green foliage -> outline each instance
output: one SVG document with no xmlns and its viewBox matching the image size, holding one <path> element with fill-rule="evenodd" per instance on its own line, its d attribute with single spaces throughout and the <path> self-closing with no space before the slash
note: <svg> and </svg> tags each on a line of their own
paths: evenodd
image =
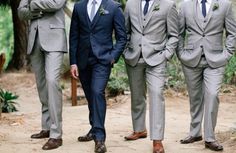
<svg viewBox="0 0 236 153">
<path fill-rule="evenodd" d="M 107 89 L 109 93 L 110 96 L 115 96 L 121 94 L 123 94 L 126 89 L 127 91 L 129 87 L 127 74 L 126 74 L 125 70 L 125 66 L 123 58 L 120 58 L 120 59 L 117 64 L 115 64 L 113 69 L 112 70 L 111 75 L 109 79 L 108 86 L 107 84 Z"/>
<path fill-rule="evenodd" d="M 179 90 L 184 88 L 184 75 L 181 68 L 181 64 L 176 55 L 170 60 L 172 61 L 168 62 L 167 69 L 167 79 L 166 84 L 167 88 L 172 88 L 176 90 Z"/>
<path fill-rule="evenodd" d="M 13 39 L 13 30 L 12 18 L 11 11 L 9 7 L 0 7 L 0 12 L 1 16 L 0 21 L 0 53 L 4 52 L 6 56 L 6 61 L 4 67 L 5 69 L 7 66 L 7 65 L 9 62 L 13 53 L 13 44 L 14 46 Z"/>
<path fill-rule="evenodd" d="M 18 104 L 14 101 L 17 99 L 18 99 L 18 95 L 16 95 L 8 91 L 6 91 L 0 88 L 0 101 L 2 112 L 9 113 L 9 112 L 13 112 L 17 111 L 16 106 L 15 108 L 15 104 Z"/>
<path fill-rule="evenodd" d="M 235 84 L 236 86 L 236 54 L 234 54 L 234 55 L 230 60 L 226 67 L 225 72 L 224 78 L 224 82 L 228 84 Z"/>
</svg>

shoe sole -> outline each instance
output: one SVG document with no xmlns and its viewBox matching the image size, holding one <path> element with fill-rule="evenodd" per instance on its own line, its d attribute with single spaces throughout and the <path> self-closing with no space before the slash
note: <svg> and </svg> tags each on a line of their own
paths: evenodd
<svg viewBox="0 0 236 153">
<path fill-rule="evenodd" d="M 193 141 L 187 142 L 182 142 L 180 141 L 181 144 L 187 144 L 196 142 L 201 141 L 202 141 L 202 138 L 197 138 Z"/>
<path fill-rule="evenodd" d="M 141 136 L 136 139 L 131 139 L 125 138 L 126 141 L 134 141 L 135 140 L 147 138 L 147 136 Z"/>
</svg>

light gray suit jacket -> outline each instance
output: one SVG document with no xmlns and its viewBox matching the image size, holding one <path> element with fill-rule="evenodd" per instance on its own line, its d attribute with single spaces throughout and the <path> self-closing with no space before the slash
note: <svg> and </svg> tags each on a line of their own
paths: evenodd
<svg viewBox="0 0 236 153">
<path fill-rule="evenodd" d="M 204 54 L 209 65 L 214 68 L 224 66 L 233 54 L 235 50 L 236 40 L 236 23 L 233 10 L 232 9 L 232 3 L 227 0 L 212 0 L 212 4 L 208 13 L 206 17 L 204 18 L 201 12 L 200 7 L 196 0 L 186 0 L 182 2 L 179 13 L 180 32 L 179 43 L 177 54 L 181 62 L 185 65 L 191 67 L 195 67 L 199 62 L 201 58 L 202 54 Z M 225 49 L 223 46 L 223 36 L 224 28 L 226 31 Z"/>
<path fill-rule="evenodd" d="M 125 10 L 125 14 L 127 33 L 130 39 L 128 43 L 127 48 L 123 53 L 126 63 L 132 66 L 135 66 L 139 59 L 141 51 L 142 55 L 146 63 L 151 66 L 155 66 L 161 63 L 165 60 L 171 58 L 174 53 L 178 43 L 178 14 L 176 8 L 175 2 L 168 0 L 154 0 L 153 4 L 149 10 L 146 16 L 144 16 L 142 11 L 141 4 L 141 0 L 128 0 L 126 6 Z"/>
<path fill-rule="evenodd" d="M 63 10 L 66 0 L 21 0 L 20 4 L 18 8 L 18 14 L 21 19 L 30 20 L 29 36 L 28 41 L 28 45 L 27 52 L 29 55 L 32 51 L 35 40 L 35 38 L 37 30 L 38 30 L 38 35 L 41 46 L 43 50 L 48 51 L 58 51 L 67 52 L 67 44 L 65 28 L 65 15 Z"/>
</svg>

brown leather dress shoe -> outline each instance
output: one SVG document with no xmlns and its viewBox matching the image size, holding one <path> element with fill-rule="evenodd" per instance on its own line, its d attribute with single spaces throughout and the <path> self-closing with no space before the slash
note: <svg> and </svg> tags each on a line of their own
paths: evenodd
<svg viewBox="0 0 236 153">
<path fill-rule="evenodd" d="M 217 151 L 223 151 L 223 146 L 218 143 L 217 141 L 211 142 L 206 142 L 205 140 L 205 148 L 209 148 L 210 150 Z"/>
<path fill-rule="evenodd" d="M 50 131 L 43 130 L 39 132 L 39 133 L 31 135 L 31 138 L 36 139 L 49 138 L 50 132 Z"/>
<path fill-rule="evenodd" d="M 162 142 L 158 140 L 154 140 L 153 143 L 153 153 L 165 153 L 164 148 Z"/>
<path fill-rule="evenodd" d="M 181 144 L 185 144 L 192 143 L 197 141 L 201 141 L 202 140 L 202 136 L 195 137 L 189 136 L 181 140 L 180 141 Z"/>
<path fill-rule="evenodd" d="M 107 152 L 107 151 L 104 141 L 95 141 L 95 151 L 94 149 L 95 153 L 103 153 Z"/>
<path fill-rule="evenodd" d="M 90 133 L 87 134 L 83 136 L 78 137 L 78 141 L 83 142 L 85 142 L 93 140 L 93 135 Z"/>
<path fill-rule="evenodd" d="M 126 141 L 127 139 L 127 141 L 130 140 L 136 140 L 142 138 L 146 138 L 147 136 L 147 131 L 145 130 L 146 131 L 138 132 L 134 132 L 128 136 L 124 137 Z"/>
<path fill-rule="evenodd" d="M 62 139 L 56 139 L 50 138 L 45 144 L 42 148 L 44 150 L 50 150 L 55 149 L 61 146 L 62 144 Z"/>
</svg>

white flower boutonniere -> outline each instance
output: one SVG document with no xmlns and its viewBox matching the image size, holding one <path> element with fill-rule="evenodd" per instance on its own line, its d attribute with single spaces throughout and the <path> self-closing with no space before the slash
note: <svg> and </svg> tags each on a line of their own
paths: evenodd
<svg viewBox="0 0 236 153">
<path fill-rule="evenodd" d="M 157 11 L 160 10 L 160 4 L 159 4 L 155 6 L 154 7 L 153 11 Z"/>
<path fill-rule="evenodd" d="M 212 10 L 214 11 L 218 9 L 219 8 L 219 4 L 218 3 L 214 3 Z"/>
<path fill-rule="evenodd" d="M 104 7 L 102 5 L 99 10 L 99 14 L 102 15 L 110 14 L 109 13 L 109 11 L 104 9 Z"/>
</svg>

